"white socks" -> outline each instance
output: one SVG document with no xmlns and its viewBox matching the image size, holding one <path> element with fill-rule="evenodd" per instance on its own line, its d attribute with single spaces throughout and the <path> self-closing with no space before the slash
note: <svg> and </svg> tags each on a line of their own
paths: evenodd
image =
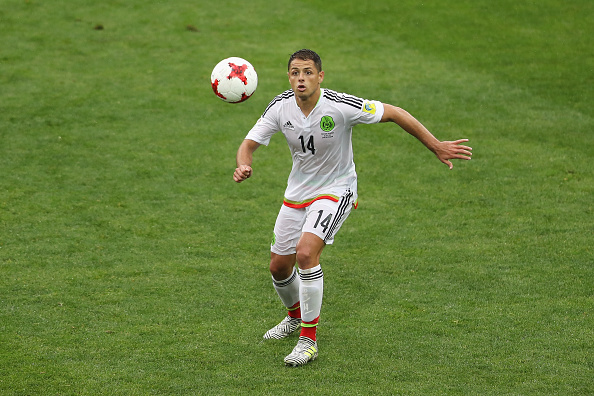
<svg viewBox="0 0 594 396">
<path fill-rule="evenodd" d="M 300 284 L 299 291 L 299 295 L 301 310 L 301 317 L 303 322 L 310 322 L 317 321 L 320 314 L 323 295 L 323 273 L 320 265 L 317 266 L 310 269 L 303 270 L 299 270 Z"/>
<path fill-rule="evenodd" d="M 285 280 L 277 281 L 273 278 L 273 284 L 276 291 L 281 300 L 285 307 L 290 308 L 294 306 L 299 300 L 299 296 L 300 280 L 297 274 L 297 270 L 294 268 L 292 273 L 290 277 Z"/>
<path fill-rule="evenodd" d="M 301 318 L 303 322 L 317 322 L 321 310 L 323 295 L 323 272 L 320 265 L 309 269 L 303 270 L 299 269 L 299 276 L 297 276 L 297 270 L 294 268 L 290 277 L 284 280 L 278 281 L 273 278 L 273 284 L 276 291 L 284 306 L 290 309 L 300 302 Z"/>
</svg>

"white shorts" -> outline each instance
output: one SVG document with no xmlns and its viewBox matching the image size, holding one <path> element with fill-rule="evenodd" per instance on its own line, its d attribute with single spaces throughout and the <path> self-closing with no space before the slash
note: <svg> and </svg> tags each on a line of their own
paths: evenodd
<svg viewBox="0 0 594 396">
<path fill-rule="evenodd" d="M 283 205 L 280 210 L 274 228 L 274 237 L 271 244 L 271 251 L 276 254 L 281 255 L 290 255 L 296 253 L 296 246 L 303 232 L 308 232 L 314 234 L 321 238 L 327 244 L 333 244 L 334 237 L 346 219 L 349 215 L 354 204 L 353 199 L 353 194 L 349 191 L 336 202 L 326 199 L 315 201 L 307 207 L 298 209 L 288 207 Z"/>
</svg>

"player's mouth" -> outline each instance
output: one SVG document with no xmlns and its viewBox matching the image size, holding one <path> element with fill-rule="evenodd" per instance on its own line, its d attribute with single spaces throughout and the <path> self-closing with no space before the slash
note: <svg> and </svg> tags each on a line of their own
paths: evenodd
<svg viewBox="0 0 594 396">
<path fill-rule="evenodd" d="M 304 92 L 306 90 L 306 86 L 303 84 L 301 84 L 297 86 L 297 88 L 300 92 Z"/>
</svg>

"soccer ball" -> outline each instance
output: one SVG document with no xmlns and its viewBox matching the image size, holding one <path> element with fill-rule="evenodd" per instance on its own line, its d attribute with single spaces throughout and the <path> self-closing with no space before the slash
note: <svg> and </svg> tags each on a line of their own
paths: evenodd
<svg viewBox="0 0 594 396">
<path fill-rule="evenodd" d="M 214 68 L 211 75 L 211 83 L 214 93 L 223 100 L 230 103 L 238 103 L 246 100 L 256 91 L 258 80 L 257 74 L 253 66 L 247 61 L 241 58 L 235 57 L 230 57 L 219 62 Z"/>
</svg>

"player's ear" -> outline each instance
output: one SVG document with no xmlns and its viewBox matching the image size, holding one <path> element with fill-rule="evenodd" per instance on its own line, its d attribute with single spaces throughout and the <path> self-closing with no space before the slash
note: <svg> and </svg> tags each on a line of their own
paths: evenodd
<svg viewBox="0 0 594 396">
<path fill-rule="evenodd" d="M 319 83 L 322 83 L 324 78 L 324 71 L 321 71 L 319 74 Z"/>
</svg>

